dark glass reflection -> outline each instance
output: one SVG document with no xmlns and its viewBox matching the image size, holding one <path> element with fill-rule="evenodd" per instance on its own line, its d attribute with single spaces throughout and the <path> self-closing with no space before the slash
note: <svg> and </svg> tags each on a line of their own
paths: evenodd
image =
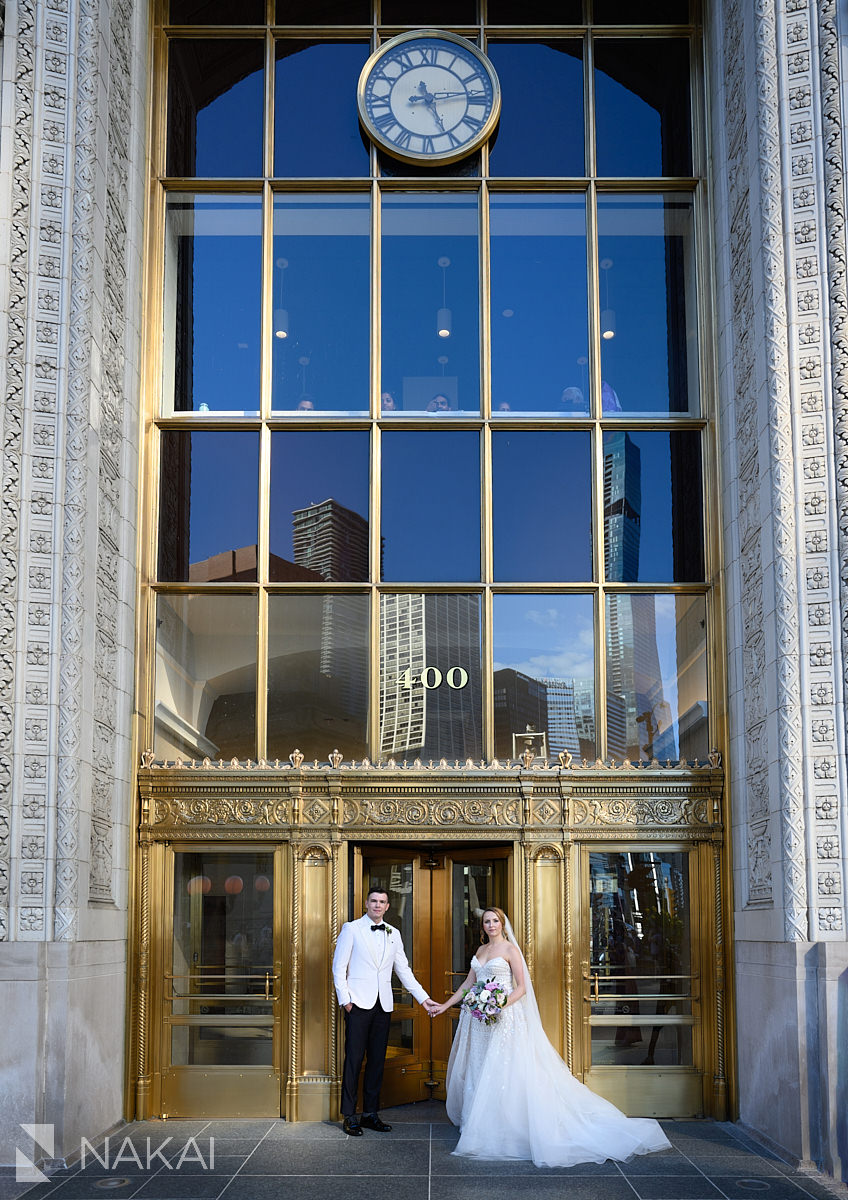
<svg viewBox="0 0 848 1200">
<path fill-rule="evenodd" d="M 213 582 L 218 581 L 254 581 L 257 575 L 259 433 L 255 432 L 196 432 L 165 430 L 161 434 L 159 541 L 159 579 L 165 581 Z"/>
<path fill-rule="evenodd" d="M 587 362 L 588 358 L 585 198 L 546 193 L 533 194 L 492 194 L 490 201 L 491 263 L 492 415 L 507 413 L 582 415 L 588 414 Z"/>
<path fill-rule="evenodd" d="M 706 758 L 709 744 L 706 663 L 706 613 L 704 596 L 615 593 L 606 597 L 607 685 L 607 755 L 617 759 L 669 760 Z"/>
<path fill-rule="evenodd" d="M 695 259 L 694 255 L 692 201 L 688 195 L 599 195 L 598 212 L 602 339 L 602 411 L 604 416 L 632 413 L 660 416 L 670 413 L 699 414 Z"/>
<path fill-rule="evenodd" d="M 651 0 L 651 4 L 638 8 L 629 0 L 593 0 L 593 19 L 597 23 L 622 25 L 645 24 L 684 24 L 689 22 L 689 0 Z"/>
<path fill-rule="evenodd" d="M 600 176 L 687 176 L 692 174 L 692 144 L 689 81 L 689 42 L 684 39 L 600 39 L 595 42 L 595 88 L 597 171 Z"/>
<path fill-rule="evenodd" d="M 597 987 L 597 999 L 592 1000 L 591 1016 L 620 1016 L 621 1025 L 597 1024 L 592 1029 L 592 1065 L 642 1065 L 683 1066 L 692 1064 L 691 1024 L 686 1023 L 692 1012 L 688 854 L 677 852 L 594 852 L 589 855 L 591 922 L 590 972 Z M 650 1017 L 670 1014 L 682 1021 L 651 1025 Z"/>
<path fill-rule="evenodd" d="M 239 0 L 237 11 L 231 0 L 170 0 L 170 23 L 175 25 L 186 24 L 200 25 L 205 24 L 232 25 L 265 24 L 265 0 Z"/>
<path fill-rule="evenodd" d="M 163 366 L 163 412 L 167 415 L 175 411 L 254 413 L 259 409 L 261 318 L 261 199 L 253 196 L 185 195 L 174 193 L 167 200 L 165 247 Z"/>
<path fill-rule="evenodd" d="M 368 149 L 359 128 L 355 98 L 359 74 L 369 54 L 368 43 L 312 43 L 301 41 L 278 40 L 275 45 L 276 64 L 275 70 L 274 173 L 279 178 L 366 175 L 370 169 Z"/>
<path fill-rule="evenodd" d="M 390 26 L 403 25 L 450 29 L 455 26 L 472 25 L 477 21 L 476 5 L 473 0 L 382 0 L 380 11 L 382 24 Z"/>
<path fill-rule="evenodd" d="M 592 579 L 591 490 L 591 439 L 588 432 L 503 432 L 492 434 L 494 578 L 499 581 L 575 581 Z"/>
<path fill-rule="evenodd" d="M 533 24 L 549 26 L 556 25 L 574 25 L 582 23 L 582 0 L 531 0 L 521 5 L 519 12 L 513 0 L 488 0 L 487 9 L 487 23 L 500 25 Z"/>
<path fill-rule="evenodd" d="M 479 434 L 471 431 L 433 432 L 389 431 L 382 435 L 382 510 L 383 576 L 384 580 L 434 582 L 475 581 L 480 579 L 480 487 Z"/>
<path fill-rule="evenodd" d="M 596 716 L 595 711 L 593 598 L 589 595 L 546 594 L 494 595 L 493 606 L 495 748 L 497 757 L 517 758 L 528 745 L 542 758 L 568 752 L 577 760 L 596 758 Z"/>
<path fill-rule="evenodd" d="M 371 7 L 368 0 L 277 0 L 276 9 L 276 24 L 298 25 L 302 26 L 330 24 L 334 25 L 369 24 L 371 17 Z"/>
<path fill-rule="evenodd" d="M 701 482 L 700 434 L 693 431 L 667 432 L 604 432 L 603 449 L 604 558 L 607 579 L 617 582 L 652 581 L 698 581 L 704 578 L 703 505 Z"/>
<path fill-rule="evenodd" d="M 292 432 L 272 433 L 270 517 L 270 579 L 277 582 L 298 581 L 366 581 L 369 576 L 369 434 L 365 431 Z"/>
<path fill-rule="evenodd" d="M 467 757 L 478 758 L 482 752 L 481 596 L 467 594 L 383 594 L 380 602 L 380 758 L 406 759 L 462 761 Z"/>
<path fill-rule="evenodd" d="M 273 281 L 273 406 L 274 411 L 368 413 L 369 403 L 370 206 L 368 196 L 327 194 L 279 196 L 274 202 Z"/>
<path fill-rule="evenodd" d="M 267 735 L 268 757 L 285 759 L 296 746 L 309 759 L 325 760 L 336 747 L 347 758 L 361 758 L 367 753 L 369 597 L 346 593 L 312 593 L 299 595 L 270 595 L 268 602 L 268 690 Z"/>
<path fill-rule="evenodd" d="M 176 177 L 198 176 L 216 178 L 261 176 L 263 172 L 262 157 L 264 86 L 264 43 L 258 39 L 171 40 L 169 49 L 167 174 Z"/>
<path fill-rule="evenodd" d="M 157 598 L 154 751 L 157 758 L 245 760 L 256 757 L 255 725 L 256 709 L 256 638 L 257 604 L 255 595 L 161 595 Z"/>
<path fill-rule="evenodd" d="M 476 195 L 390 194 L 382 198 L 382 390 L 394 392 L 401 411 L 420 413 L 479 412 L 479 325 L 478 208 Z"/>
<path fill-rule="evenodd" d="M 576 38 L 542 42 L 490 42 L 487 50 L 501 81 L 503 105 L 499 124 L 490 145 L 490 173 L 500 176 L 583 176 L 585 172 L 582 42 Z"/>
</svg>

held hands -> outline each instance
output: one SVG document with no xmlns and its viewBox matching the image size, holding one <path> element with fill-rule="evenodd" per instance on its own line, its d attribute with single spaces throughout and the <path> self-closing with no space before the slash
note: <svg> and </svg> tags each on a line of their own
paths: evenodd
<svg viewBox="0 0 848 1200">
<path fill-rule="evenodd" d="M 435 1001 L 430 998 L 427 998 L 422 1005 L 431 1016 L 437 1015 L 441 1010 L 440 1006 Z"/>
<path fill-rule="evenodd" d="M 434 1004 L 433 1008 L 428 1009 L 431 1017 L 435 1017 L 444 1013 L 450 1006 L 450 1002 L 445 1002 L 441 1004 Z"/>
</svg>

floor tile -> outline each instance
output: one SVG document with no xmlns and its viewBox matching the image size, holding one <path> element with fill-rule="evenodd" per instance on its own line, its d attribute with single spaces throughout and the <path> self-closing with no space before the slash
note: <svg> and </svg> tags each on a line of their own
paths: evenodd
<svg viewBox="0 0 848 1200">
<path fill-rule="evenodd" d="M 275 1125 L 263 1140 L 267 1142 L 283 1140 L 312 1140 L 337 1139 L 341 1129 L 340 1123 L 334 1122 L 289 1122 L 281 1121 Z"/>
<path fill-rule="evenodd" d="M 214 1200 L 226 1186 L 229 1177 L 216 1174 L 198 1175 L 184 1175 L 171 1172 L 163 1172 L 145 1183 L 134 1195 L 141 1200 L 190 1200 L 194 1198 L 201 1200 Z"/>
<path fill-rule="evenodd" d="M 717 1157 L 728 1156 L 733 1157 L 745 1152 L 743 1147 L 731 1139 L 721 1141 L 686 1135 L 673 1136 L 669 1134 L 673 1147 L 688 1157 Z"/>
<path fill-rule="evenodd" d="M 592 1177 L 597 1176 L 622 1178 L 615 1163 L 609 1161 L 601 1164 L 587 1163 L 568 1168 L 541 1168 L 526 1160 L 506 1159 L 485 1159 L 474 1157 L 453 1155 L 447 1146 L 432 1143 L 431 1168 L 434 1181 L 436 1177 L 457 1176 L 464 1178 L 509 1176 L 511 1181 L 514 1177 L 526 1176 L 543 1177 L 555 1175 L 579 1176 Z"/>
<path fill-rule="evenodd" d="M 267 1118 L 262 1120 L 252 1119 L 211 1120 L 205 1125 L 202 1132 L 204 1139 L 210 1136 L 240 1139 L 253 1138 L 258 1140 L 271 1132 L 274 1128 L 282 1123 L 280 1119 L 274 1120 Z"/>
<path fill-rule="evenodd" d="M 239 1173 L 239 1177 L 274 1174 L 281 1175 L 426 1175 L 429 1167 L 429 1143 L 416 1141 L 392 1141 L 391 1137 L 377 1135 L 349 1138 L 340 1132 L 338 1142 L 322 1142 L 267 1141 L 261 1144 L 246 1162 Z"/>
<path fill-rule="evenodd" d="M 102 1175 L 77 1175 L 59 1184 L 57 1188 L 49 1193 L 50 1200 L 102 1200 L 106 1197 L 121 1198 L 133 1196 L 144 1181 L 138 1176 L 130 1177 L 122 1175 L 115 1178 L 129 1178 L 129 1182 L 123 1186 L 104 1189 L 96 1187 L 98 1180 L 102 1180 L 106 1177 Z"/>
<path fill-rule="evenodd" d="M 635 1200 L 634 1193 L 628 1182 L 620 1176 L 604 1178 L 601 1184 L 597 1179 L 578 1177 L 565 1177 L 537 1172 L 529 1177 L 511 1177 L 506 1185 L 500 1186 L 491 1178 L 465 1178 L 433 1177 L 430 1200 L 492 1200 L 493 1194 L 508 1196 L 509 1200 Z"/>
<path fill-rule="evenodd" d="M 35 1190 L 35 1186 L 44 1187 L 44 1185 L 35 1185 L 15 1182 L 14 1174 L 8 1176 L 4 1174 L 0 1179 L 0 1200 L 17 1200 L 25 1195 L 32 1197 L 32 1200 L 38 1200 L 38 1194 Z M 41 1196 L 48 1195 L 49 1187 L 41 1192 Z"/>
<path fill-rule="evenodd" d="M 712 1182 L 703 1176 L 657 1175 L 651 1176 L 628 1176 L 629 1180 L 641 1200 L 720 1200 L 722 1193 Z"/>
<path fill-rule="evenodd" d="M 692 1161 L 700 1170 L 711 1178 L 720 1175 L 724 1177 L 769 1177 L 783 1175 L 776 1162 L 751 1153 L 725 1156 L 710 1156 L 692 1155 Z"/>
<path fill-rule="evenodd" d="M 220 1200 L 327 1200 L 429 1200 L 427 1177 L 391 1178 L 383 1176 L 314 1176 L 308 1177 L 287 1178 L 255 1176 L 249 1178 L 237 1177 L 227 1186 Z"/>
<path fill-rule="evenodd" d="M 730 1200 L 741 1200 L 741 1198 L 769 1200 L 806 1200 L 811 1195 L 832 1195 L 819 1185 L 814 1185 L 818 1190 L 811 1191 L 803 1177 L 793 1179 L 783 1176 L 763 1178 L 752 1176 L 741 1179 L 735 1178 L 725 1178 L 717 1176 L 713 1180 Z"/>
<path fill-rule="evenodd" d="M 691 1175 L 699 1173 L 698 1168 L 686 1156 L 673 1149 L 651 1154 L 636 1156 L 629 1160 L 618 1164 L 621 1170 L 626 1176 L 635 1175 Z"/>
</svg>

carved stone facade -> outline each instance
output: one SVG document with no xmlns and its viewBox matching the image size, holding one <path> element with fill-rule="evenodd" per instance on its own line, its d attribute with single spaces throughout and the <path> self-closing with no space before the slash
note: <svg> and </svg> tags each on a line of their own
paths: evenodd
<svg viewBox="0 0 848 1200">
<path fill-rule="evenodd" d="M 127 0 L 18 0 L 4 8 L 0 178 L 3 256 L 0 264 L 2 427 L 3 459 L 0 522 L 0 941 L 31 945 L 33 954 L 0 955 L 0 1008 L 32 1017 L 44 1004 L 65 1005 L 68 1030 L 88 1023 L 105 1059 L 121 1061 L 123 989 L 119 974 L 98 1028 L 88 986 L 105 964 L 125 962 L 129 822 L 132 810 L 131 738 L 134 618 L 139 336 L 146 72 L 146 16 Z M 46 1061 L 30 1076 L 51 1075 L 50 1089 L 83 1092 L 73 1052 L 56 1040 L 38 1050 Z M 9 1124 L 37 1119 L 44 1096 L 20 1094 L 17 1079 L 0 1110 L 0 1139 L 5 1145 Z M 109 1078 L 90 1109 L 113 1122 L 121 1079 Z M 60 961 L 73 962 L 79 985 L 61 998 L 50 969 Z M 7 1062 L 18 1058 L 4 1040 L 21 1032 L 5 1031 L 2 1055 Z M 70 1108 L 65 1136 L 90 1131 L 74 1128 Z"/>
<path fill-rule="evenodd" d="M 843 119 L 836 3 L 724 0 L 707 19 L 713 111 L 724 118 L 714 122 L 716 270 L 718 289 L 719 432 L 723 465 L 730 722 L 729 764 L 736 888 L 740 1110 L 742 1120 L 800 1159 L 815 1159 L 838 1175 L 847 1169 L 825 1129 L 838 1107 L 835 1074 L 827 1047 L 837 1036 L 819 1003 L 825 961 L 812 944 L 832 942 L 834 956 L 845 955 L 845 667 L 845 438 L 845 213 Z M 756 1028 L 765 1005 L 787 1038 L 789 1066 L 771 1085 L 788 1100 L 770 1111 L 766 1097 L 770 1052 Z"/>
</svg>

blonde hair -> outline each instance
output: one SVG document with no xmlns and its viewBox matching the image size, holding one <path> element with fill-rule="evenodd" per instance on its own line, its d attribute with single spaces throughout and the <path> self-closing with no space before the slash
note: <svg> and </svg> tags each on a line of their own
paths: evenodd
<svg viewBox="0 0 848 1200">
<path fill-rule="evenodd" d="M 498 918 L 501 923 L 503 938 L 507 940 L 507 918 L 505 912 L 500 908 L 496 906 L 489 906 L 483 910 L 481 918 L 481 926 L 483 919 L 488 912 L 494 913 Z M 481 941 L 484 945 L 490 941 L 488 935 L 483 928 L 481 936 Z"/>
</svg>

